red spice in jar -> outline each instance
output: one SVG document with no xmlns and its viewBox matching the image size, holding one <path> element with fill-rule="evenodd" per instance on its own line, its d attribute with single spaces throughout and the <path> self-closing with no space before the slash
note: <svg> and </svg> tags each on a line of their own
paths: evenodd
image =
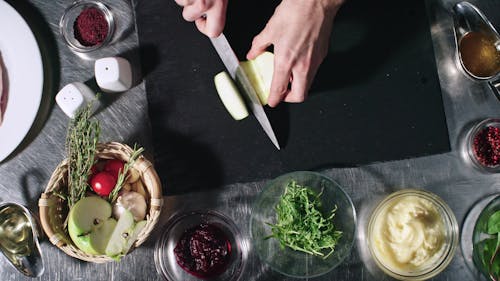
<svg viewBox="0 0 500 281">
<path fill-rule="evenodd" d="M 495 127 L 491 126 L 487 126 L 477 133 L 473 140 L 473 150 L 476 157 L 479 162 L 484 165 L 491 167 L 496 166 L 500 164 L 500 128 Z"/>
<path fill-rule="evenodd" d="M 105 16 L 103 12 L 96 8 L 91 7 L 83 10 L 76 19 L 73 26 L 74 30 L 74 35 L 77 40 L 84 46 L 94 46 L 102 43 L 105 39 L 107 35 L 109 30 L 109 26 Z"/>
</svg>

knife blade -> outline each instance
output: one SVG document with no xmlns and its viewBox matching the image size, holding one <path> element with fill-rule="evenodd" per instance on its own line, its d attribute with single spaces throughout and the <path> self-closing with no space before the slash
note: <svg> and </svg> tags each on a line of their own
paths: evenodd
<svg viewBox="0 0 500 281">
<path fill-rule="evenodd" d="M 229 73 L 229 74 L 243 92 L 248 105 L 252 113 L 255 117 L 269 138 L 279 151 L 280 149 L 279 144 L 271 125 L 256 93 L 246 74 L 240 66 L 239 60 L 231 47 L 224 34 L 223 33 L 215 38 L 210 38 L 211 42 Z"/>
</svg>

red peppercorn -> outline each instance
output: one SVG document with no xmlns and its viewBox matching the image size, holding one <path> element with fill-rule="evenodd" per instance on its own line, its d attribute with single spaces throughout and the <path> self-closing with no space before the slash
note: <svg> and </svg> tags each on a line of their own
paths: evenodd
<svg viewBox="0 0 500 281">
<path fill-rule="evenodd" d="M 102 43 L 105 39 L 108 33 L 109 29 L 108 23 L 103 12 L 102 12 L 96 8 L 87 8 L 82 11 L 76 19 L 73 26 L 75 38 L 84 46 L 94 46 Z"/>
<path fill-rule="evenodd" d="M 477 133 L 473 140 L 473 150 L 476 157 L 479 162 L 484 165 L 491 167 L 495 166 L 500 165 L 500 128 L 495 127 L 491 126 L 487 126 Z"/>
</svg>

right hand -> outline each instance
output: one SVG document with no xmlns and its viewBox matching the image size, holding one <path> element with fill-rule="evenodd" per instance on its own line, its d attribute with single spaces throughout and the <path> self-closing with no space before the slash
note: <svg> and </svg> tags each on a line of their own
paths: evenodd
<svg viewBox="0 0 500 281">
<path fill-rule="evenodd" d="M 194 21 L 199 31 L 209 37 L 217 37 L 222 33 L 225 23 L 226 18 L 227 0 L 175 0 L 177 4 L 183 7 L 183 18 L 187 21 L 192 22 Z"/>
</svg>

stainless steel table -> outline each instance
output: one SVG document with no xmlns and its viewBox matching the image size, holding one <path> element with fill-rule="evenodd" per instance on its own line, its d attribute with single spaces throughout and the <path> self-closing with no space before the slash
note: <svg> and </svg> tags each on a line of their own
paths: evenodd
<svg viewBox="0 0 500 281">
<path fill-rule="evenodd" d="M 450 9 L 458 1 L 446 0 L 428 1 L 427 6 L 444 103 L 452 151 L 444 154 L 412 159 L 368 165 L 356 168 L 329 169 L 322 172 L 338 181 L 352 197 L 358 213 L 358 240 L 349 258 L 335 270 L 313 280 L 391 280 L 375 267 L 366 251 L 364 236 L 367 218 L 374 204 L 382 197 L 395 190 L 412 187 L 427 189 L 439 195 L 449 204 L 461 226 L 467 213 L 476 202 L 489 195 L 500 191 L 499 175 L 481 173 L 466 165 L 460 157 L 460 142 L 464 129 L 473 122 L 483 118 L 500 115 L 500 103 L 494 96 L 486 83 L 479 83 L 468 78 L 458 69 L 455 59 L 455 47 Z M 39 118 L 24 143 L 14 155 L 0 164 L 0 201 L 18 201 L 37 213 L 37 200 L 55 167 L 64 158 L 64 143 L 68 119 L 53 101 L 53 96 L 62 86 L 74 81 L 93 81 L 92 61 L 81 58 L 69 50 L 58 33 L 58 19 L 69 2 L 61 0 L 31 0 L 27 1 L 12 1 L 26 15 L 36 34 L 44 57 L 47 84 Z M 161 280 L 156 273 L 153 256 L 155 242 L 168 219 L 174 212 L 187 209 L 196 202 L 196 208 L 208 208 L 220 210 L 233 218 L 241 229 L 245 239 L 249 239 L 248 227 L 251 202 L 264 185 L 265 181 L 237 184 L 221 187 L 222 193 L 196 193 L 165 197 L 165 204 L 160 223 L 146 244 L 127 256 L 120 263 L 95 264 L 83 262 L 69 257 L 45 240 L 41 243 L 46 269 L 40 280 Z M 115 140 L 130 143 L 139 142 L 152 154 L 151 136 L 144 83 L 140 82 L 132 90 L 114 97 L 107 97 L 106 107 L 97 114 L 102 126 L 102 141 Z M 122 40 L 98 56 L 123 54 L 130 59 L 139 78 L 138 38 L 133 19 L 134 7 L 140 0 L 105 1 L 123 11 L 118 15 L 123 21 L 118 34 Z M 241 280 L 293 280 L 273 272 L 260 262 L 250 247 L 248 261 Z M 444 272 L 433 280 L 477 280 L 467 268 L 460 246 L 453 261 Z M 500 2 L 493 0 L 477 0 L 472 2 L 481 8 L 498 29 L 500 25 Z M 0 280 L 23 280 L 28 279 L 16 271 L 2 258 L 0 262 Z"/>
</svg>

